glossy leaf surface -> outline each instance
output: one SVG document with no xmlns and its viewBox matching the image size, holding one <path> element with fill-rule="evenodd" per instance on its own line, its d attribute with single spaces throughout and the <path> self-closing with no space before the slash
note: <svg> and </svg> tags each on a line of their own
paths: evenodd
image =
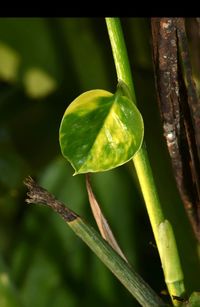
<svg viewBox="0 0 200 307">
<path fill-rule="evenodd" d="M 93 172 L 107 171 L 123 164 L 130 160 L 139 149 L 142 143 L 144 130 L 142 117 L 138 110 L 131 100 L 119 93 L 113 94 L 107 91 L 101 90 L 91 90 L 77 97 L 68 107 L 63 117 L 60 128 L 60 144 L 63 156 L 70 162 L 75 170 L 75 174 Z"/>
</svg>

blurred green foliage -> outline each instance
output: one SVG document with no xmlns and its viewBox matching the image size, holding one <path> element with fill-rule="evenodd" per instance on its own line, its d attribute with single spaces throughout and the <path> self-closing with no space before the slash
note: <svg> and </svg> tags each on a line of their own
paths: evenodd
<svg viewBox="0 0 200 307">
<path fill-rule="evenodd" d="M 36 307 L 118 306 L 139 306 L 136 302 L 108 270 L 72 232 L 58 216 L 46 208 L 28 206 L 24 203 L 26 190 L 22 180 L 28 175 L 34 176 L 38 182 L 63 201 L 73 210 L 95 226 L 90 210 L 85 187 L 85 180 L 83 174 L 72 178 L 73 170 L 61 156 L 58 138 L 59 125 L 64 112 L 69 103 L 82 92 L 92 89 L 103 89 L 114 92 L 117 83 L 113 60 L 105 23 L 103 18 L 0 18 L 0 25 L 0 307 L 23 306 Z M 174 227 L 186 281 L 187 291 L 197 290 L 199 271 L 195 241 L 176 188 L 166 148 L 163 142 L 155 91 L 151 53 L 150 19 L 124 18 L 122 22 L 133 74 L 139 108 L 144 118 L 145 130 L 145 137 L 162 204 L 167 217 Z M 96 194 L 122 248 L 133 266 L 158 293 L 165 288 L 162 271 L 146 211 L 131 164 L 131 163 L 111 171 L 93 175 L 92 182 Z"/>
</svg>

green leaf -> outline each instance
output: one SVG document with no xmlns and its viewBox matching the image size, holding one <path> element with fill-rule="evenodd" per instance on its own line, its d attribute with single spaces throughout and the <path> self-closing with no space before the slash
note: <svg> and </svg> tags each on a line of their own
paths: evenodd
<svg viewBox="0 0 200 307">
<path fill-rule="evenodd" d="M 77 97 L 69 106 L 65 112 L 60 127 L 60 143 L 62 154 L 72 165 L 75 170 L 75 174 L 106 171 L 121 165 L 129 161 L 140 148 L 143 140 L 144 129 L 142 117 L 137 108 L 130 99 L 123 95 L 121 89 L 114 94 L 104 90 L 92 90 L 84 93 Z"/>
</svg>

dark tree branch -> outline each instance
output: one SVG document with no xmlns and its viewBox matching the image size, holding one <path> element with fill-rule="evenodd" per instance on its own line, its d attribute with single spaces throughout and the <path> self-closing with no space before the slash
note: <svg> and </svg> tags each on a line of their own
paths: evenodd
<svg viewBox="0 0 200 307">
<path fill-rule="evenodd" d="M 196 89 L 195 82 L 194 84 L 192 73 L 192 69 L 189 52 L 189 48 L 187 39 L 185 26 L 184 19 L 182 18 L 178 18 L 177 21 L 177 26 L 178 40 L 180 51 L 181 60 L 182 62 L 183 72 L 185 76 L 188 95 L 188 103 L 191 115 L 192 122 L 194 129 L 196 142 L 197 152 L 198 150 L 199 160 L 200 158 L 200 103 Z"/>
<path fill-rule="evenodd" d="M 192 225 L 196 237 L 200 242 L 200 213 L 199 208 L 200 192 L 199 194 L 200 186 L 199 182 L 200 166 L 198 154 L 198 146 L 200 146 L 200 141 L 198 138 L 200 131 L 198 127 L 200 118 L 198 108 L 197 97 L 194 84 L 192 79 L 192 75 L 183 18 L 152 18 L 153 55 L 158 99 L 163 126 L 165 139 L 167 144 L 172 163 L 174 174 L 179 192 Z M 187 76 L 184 80 L 184 71 Z M 184 83 L 186 78 L 187 84 Z M 188 68 L 181 69 L 186 66 Z"/>
</svg>

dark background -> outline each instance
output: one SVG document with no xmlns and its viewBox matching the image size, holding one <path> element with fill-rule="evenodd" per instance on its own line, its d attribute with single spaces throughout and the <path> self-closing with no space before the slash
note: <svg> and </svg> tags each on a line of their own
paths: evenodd
<svg viewBox="0 0 200 307">
<path fill-rule="evenodd" d="M 105 22 L 103 18 L 0 18 L 0 25 L 0 307 L 31 307 L 122 306 L 139 306 L 127 291 L 57 215 L 48 209 L 25 204 L 26 190 L 22 182 L 26 176 L 30 175 L 62 201 L 96 227 L 91 214 L 86 192 L 84 174 L 72 177 L 73 171 L 70 165 L 61 155 L 58 138 L 59 126 L 66 107 L 82 92 L 93 89 L 104 89 L 114 93 L 117 83 L 115 69 Z M 188 291 L 198 290 L 199 267 L 197 261 L 197 247 L 176 188 L 166 147 L 164 143 L 156 98 L 152 60 L 150 18 L 121 18 L 129 55 L 139 108 L 143 116 L 145 127 L 145 138 L 156 182 L 164 211 L 174 228 Z M 92 175 L 92 184 L 106 216 L 124 252 L 137 272 L 159 293 L 166 288 L 158 255 L 148 218 L 132 165 L 129 163 L 111 171 Z"/>
</svg>

